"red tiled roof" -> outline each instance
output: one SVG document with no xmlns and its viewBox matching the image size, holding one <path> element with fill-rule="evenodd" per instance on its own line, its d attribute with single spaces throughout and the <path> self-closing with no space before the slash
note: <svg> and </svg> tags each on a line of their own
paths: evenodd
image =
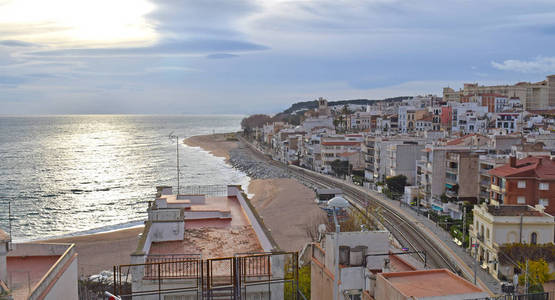
<svg viewBox="0 0 555 300">
<path fill-rule="evenodd" d="M 361 143 L 362 142 L 344 141 L 323 141 L 321 144 L 325 146 L 349 146 L 360 145 Z"/>
<path fill-rule="evenodd" d="M 478 135 L 473 133 L 474 134 L 469 134 L 453 140 L 447 142 L 447 145 L 457 145 L 461 143 L 468 138 L 469 138 L 473 136 Z"/>
<path fill-rule="evenodd" d="M 552 161 L 549 157 L 543 156 L 538 156 L 534 157 L 528 157 L 517 161 L 515 167 L 512 167 L 508 164 L 495 168 L 489 171 L 489 174 L 501 177 L 530 177 L 544 179 L 548 179 L 555 180 L 555 161 Z"/>
</svg>

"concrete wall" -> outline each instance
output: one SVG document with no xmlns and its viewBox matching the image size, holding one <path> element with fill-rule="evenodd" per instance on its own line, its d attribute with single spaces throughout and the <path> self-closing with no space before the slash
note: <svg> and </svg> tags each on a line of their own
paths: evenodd
<svg viewBox="0 0 555 300">
<path fill-rule="evenodd" d="M 333 282 L 334 280 L 332 275 L 329 271 L 325 269 L 324 265 L 316 260 L 313 260 L 311 264 L 311 295 L 310 299 L 331 300 L 333 299 Z"/>
<path fill-rule="evenodd" d="M 275 247 L 272 241 L 268 236 L 265 231 L 263 227 L 264 225 L 260 223 L 259 219 L 255 215 L 255 213 L 247 203 L 247 200 L 243 197 L 243 193 L 235 186 L 228 186 L 228 196 L 236 196 L 248 219 L 262 247 L 265 252 L 271 252 Z"/>
<path fill-rule="evenodd" d="M 60 276 L 55 283 L 51 288 L 44 299 L 46 300 L 73 299 L 78 299 L 78 259 L 72 260 L 67 268 Z"/>
<path fill-rule="evenodd" d="M 432 197 L 436 197 L 439 198 L 441 194 L 445 193 L 445 185 L 446 151 L 443 149 L 435 149 L 431 152 L 432 158 L 432 175 L 430 176 L 431 180 L 431 193 Z"/>
<path fill-rule="evenodd" d="M 12 243 L 13 250 L 8 253 L 8 257 L 33 256 L 59 256 L 64 254 L 69 248 L 70 244 L 52 243 Z"/>
<path fill-rule="evenodd" d="M 162 209 L 148 210 L 148 220 L 154 221 L 161 220 L 179 220 L 181 217 L 181 209 L 177 208 L 174 208 L 170 209 Z"/>
<path fill-rule="evenodd" d="M 153 221 L 148 234 L 150 237 L 151 242 L 174 241 L 179 240 L 183 240 L 184 236 L 184 221 Z"/>
<path fill-rule="evenodd" d="M 2 281 L 7 284 L 7 277 L 8 279 L 7 272 L 7 262 L 6 258 L 8 247 L 8 242 L 6 241 L 0 241 L 0 281 Z"/>
<path fill-rule="evenodd" d="M 339 237 L 339 246 L 347 246 L 351 247 L 362 246 L 368 246 L 367 254 L 378 253 L 388 253 L 389 249 L 389 231 L 368 231 L 366 232 L 340 232 Z M 325 239 L 325 250 L 326 254 L 325 259 L 325 264 L 328 269 L 334 271 L 335 233 L 327 233 Z M 369 257 L 366 262 L 368 267 L 372 269 L 382 269 L 384 262 L 384 257 L 378 257 Z"/>
<path fill-rule="evenodd" d="M 416 167 L 416 162 L 422 154 L 422 150 L 424 149 L 424 145 L 403 144 L 401 145 L 397 145 L 395 175 L 405 175 L 407 178 L 407 182 L 410 186 L 415 184 Z"/>
<path fill-rule="evenodd" d="M 231 218 L 231 212 L 229 211 L 219 211 L 215 210 L 213 211 L 185 211 L 184 214 L 185 220 L 204 219 L 212 219 L 227 218 Z"/>
<path fill-rule="evenodd" d="M 54 265 L 49 270 L 31 292 L 28 299 L 32 300 L 39 299 L 78 299 L 77 286 L 77 282 L 78 278 L 77 273 L 77 256 L 74 245 L 64 244 L 66 251 L 65 251 Z M 39 244 L 30 244 L 35 246 L 33 247 L 19 247 L 21 251 L 32 249 L 34 251 L 41 252 L 37 250 Z M 53 244 L 44 244 L 45 253 L 59 247 L 51 247 Z M 58 297 L 63 290 L 65 292 L 62 297 Z M 55 246 L 61 247 L 63 244 L 59 244 Z M 29 245 L 27 244 L 20 244 L 17 246 L 24 245 Z"/>
</svg>

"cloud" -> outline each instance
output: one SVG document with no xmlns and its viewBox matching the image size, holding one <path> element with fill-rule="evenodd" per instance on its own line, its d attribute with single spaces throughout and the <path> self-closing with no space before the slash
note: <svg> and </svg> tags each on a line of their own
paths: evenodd
<svg viewBox="0 0 555 300">
<path fill-rule="evenodd" d="M 22 77 L 12 76 L 6 76 L 0 75 L 0 85 L 17 85 L 25 82 L 26 80 L 26 79 Z"/>
<path fill-rule="evenodd" d="M 270 49 L 265 46 L 245 41 L 229 39 L 219 39 L 197 38 L 195 39 L 163 42 L 157 45 L 144 47 L 110 48 L 92 48 L 70 49 L 53 50 L 29 52 L 28 55 L 35 56 L 46 56 L 81 57 L 108 56 L 119 56 L 172 55 L 182 55 L 203 54 L 209 52 L 217 52 L 221 51 L 232 52 L 255 51 L 265 50 Z"/>
<path fill-rule="evenodd" d="M 555 57 L 545 57 L 539 56 L 528 61 L 512 59 L 504 61 L 500 63 L 493 61 L 492 60 L 491 64 L 494 68 L 505 71 L 511 71 L 523 73 L 548 73 L 555 72 Z"/>
<path fill-rule="evenodd" d="M 211 59 L 222 59 L 233 58 L 238 57 L 238 55 L 225 53 L 219 53 L 215 54 L 211 54 L 206 56 L 206 58 Z"/>
<path fill-rule="evenodd" d="M 30 47 L 37 46 L 36 44 L 22 41 L 16 40 L 0 40 L 0 46 L 17 47 Z"/>
</svg>

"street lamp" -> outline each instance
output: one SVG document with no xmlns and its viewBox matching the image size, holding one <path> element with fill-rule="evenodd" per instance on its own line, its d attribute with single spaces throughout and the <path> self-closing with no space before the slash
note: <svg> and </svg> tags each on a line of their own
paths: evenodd
<svg viewBox="0 0 555 300">
<path fill-rule="evenodd" d="M 339 240 L 340 226 L 337 219 L 337 215 L 336 210 L 339 209 L 346 208 L 350 205 L 348 201 L 341 197 L 338 196 L 331 199 L 327 202 L 327 206 L 333 208 L 333 214 L 336 232 L 336 238 L 334 250 L 335 254 L 335 258 L 334 265 L 335 263 L 334 281 L 334 285 L 333 289 L 334 295 L 333 299 L 338 300 L 338 288 L 339 266 Z"/>
</svg>

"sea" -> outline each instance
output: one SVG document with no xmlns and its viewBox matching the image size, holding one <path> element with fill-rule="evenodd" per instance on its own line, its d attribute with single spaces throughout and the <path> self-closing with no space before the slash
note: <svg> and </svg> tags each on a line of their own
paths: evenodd
<svg viewBox="0 0 555 300">
<path fill-rule="evenodd" d="M 216 157 L 197 147 L 190 147 L 183 144 L 183 138 L 198 135 L 239 131 L 242 115 L 62 115 L 58 116 L 0 116 L 0 228 L 11 233 L 14 241 L 25 241 L 108 231 L 141 225 L 145 219 L 148 202 L 153 200 L 158 185 L 177 186 L 177 154 L 179 154 L 180 186 L 241 184 L 247 186 L 249 178 L 243 173 L 226 164 L 223 158 Z M 11 223 L 9 216 L 9 206 L 11 211 Z"/>
</svg>

